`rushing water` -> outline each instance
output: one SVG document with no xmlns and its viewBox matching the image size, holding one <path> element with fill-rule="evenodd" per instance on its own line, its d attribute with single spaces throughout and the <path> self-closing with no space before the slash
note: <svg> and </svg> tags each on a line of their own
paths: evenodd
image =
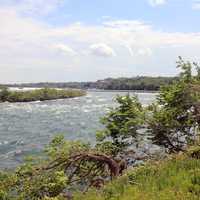
<svg viewBox="0 0 200 200">
<path fill-rule="evenodd" d="M 115 106 L 114 98 L 117 94 L 124 95 L 126 92 L 88 92 L 87 96 L 78 98 L 59 100 L 25 103 L 1 103 L 0 106 L 0 168 L 8 168 L 13 167 L 22 162 L 23 157 L 30 154 L 35 154 L 41 151 L 48 142 L 57 134 L 63 134 L 67 139 L 74 140 L 81 139 L 79 140 L 94 142 L 95 140 L 95 131 L 103 128 L 99 121 L 100 118 L 108 111 L 109 107 Z M 155 93 L 133 93 L 136 94 L 143 105 L 150 104 L 155 98 Z"/>
</svg>

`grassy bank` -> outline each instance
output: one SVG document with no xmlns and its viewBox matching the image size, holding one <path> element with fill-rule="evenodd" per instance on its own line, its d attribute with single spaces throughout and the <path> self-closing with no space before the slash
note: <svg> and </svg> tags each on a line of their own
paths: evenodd
<svg viewBox="0 0 200 200">
<path fill-rule="evenodd" d="M 192 156 L 191 154 L 185 154 L 173 156 L 165 160 L 161 161 L 155 161 L 139 167 L 128 171 L 127 174 L 121 177 L 105 186 L 100 190 L 96 190 L 92 189 L 85 194 L 86 195 L 78 194 L 76 195 L 75 200 L 141 200 L 199 200 L 200 198 L 200 147 L 197 147 L 198 151 L 198 154 Z"/>
<path fill-rule="evenodd" d="M 0 102 L 24 102 L 39 101 L 52 100 L 57 99 L 61 99 L 77 97 L 83 96 L 87 93 L 85 91 L 81 90 L 75 90 L 71 89 L 65 90 L 61 90 L 48 88 L 38 89 L 27 91 L 11 91 L 5 88 L 1 90 L 0 95 Z"/>
</svg>

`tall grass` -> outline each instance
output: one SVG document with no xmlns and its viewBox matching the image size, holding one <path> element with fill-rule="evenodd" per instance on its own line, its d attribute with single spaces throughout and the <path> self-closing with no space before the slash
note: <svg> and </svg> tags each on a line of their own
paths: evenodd
<svg viewBox="0 0 200 200">
<path fill-rule="evenodd" d="M 178 155 L 163 161 L 152 162 L 139 167 L 128 171 L 127 174 L 112 182 L 107 185 L 102 189 L 98 191 L 94 189 L 92 189 L 85 194 L 78 194 L 75 196 L 75 200 L 200 200 L 200 159 L 194 158 L 190 156 L 186 155 Z"/>
</svg>

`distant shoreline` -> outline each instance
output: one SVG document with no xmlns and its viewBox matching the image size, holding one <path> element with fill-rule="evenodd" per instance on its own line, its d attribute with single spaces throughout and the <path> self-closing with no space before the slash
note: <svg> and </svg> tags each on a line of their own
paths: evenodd
<svg viewBox="0 0 200 200">
<path fill-rule="evenodd" d="M 0 101 L 1 103 L 6 102 L 14 103 L 21 102 L 26 102 L 43 101 L 50 100 L 65 99 L 79 97 L 84 96 L 86 95 L 86 91 L 83 90 L 69 89 L 68 90 L 62 89 L 43 88 L 43 89 L 24 90 L 11 90 L 7 88 L 3 88 L 0 92 Z"/>
<path fill-rule="evenodd" d="M 101 80 L 86 82 L 49 82 L 27 83 L 6 84 L 2 84 L 2 86 L 11 87 L 28 88 L 26 87 L 33 88 L 59 88 L 64 89 L 69 88 L 76 89 L 89 90 L 117 91 L 149 91 L 153 92 L 155 91 L 159 91 L 159 90 L 161 86 L 171 84 L 173 81 L 177 81 L 178 77 L 157 77 L 137 76 L 139 77 L 125 78 L 109 78 Z"/>
<path fill-rule="evenodd" d="M 99 89 L 93 88 L 95 89 L 90 88 L 86 89 L 70 88 L 52 88 L 50 89 L 65 90 L 82 90 L 92 92 L 135 92 L 150 93 L 158 93 L 159 90 L 141 90 L 143 89 L 139 90 L 126 90 L 118 89 L 120 90 L 112 89 L 114 90 L 110 89 Z M 27 89 L 36 90 L 34 89 L 38 90 L 44 88 L 42 87 L 18 87 L 12 86 L 8 88 L 13 88 L 11 89 L 16 88 L 18 92 L 19 91 L 23 91 L 23 89 L 26 89 L 27 92 Z"/>
<path fill-rule="evenodd" d="M 159 90 L 110 90 L 96 89 L 88 89 L 85 91 L 94 92 L 129 92 L 144 93 L 158 93 Z"/>
</svg>

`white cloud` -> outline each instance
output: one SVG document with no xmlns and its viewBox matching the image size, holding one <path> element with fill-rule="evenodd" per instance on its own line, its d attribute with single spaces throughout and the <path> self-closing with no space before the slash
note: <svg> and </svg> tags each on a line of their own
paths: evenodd
<svg viewBox="0 0 200 200">
<path fill-rule="evenodd" d="M 148 0 L 149 4 L 154 7 L 157 6 L 163 5 L 167 3 L 166 0 Z"/>
<path fill-rule="evenodd" d="M 131 46 L 127 44 L 126 46 L 125 44 L 125 46 L 130 54 L 130 56 L 134 56 L 134 54 L 135 56 L 134 51 Z"/>
<path fill-rule="evenodd" d="M 59 50 L 58 51 L 67 55 L 73 56 L 77 55 L 77 52 L 67 45 L 65 44 L 57 44 L 56 46 L 55 44 L 55 49 Z"/>
<path fill-rule="evenodd" d="M 15 8 L 19 12 L 22 14 L 35 15 L 46 15 L 55 10 L 60 6 L 63 4 L 64 0 L 48 0 L 48 4 L 46 0 L 1 0 L 1 5 L 3 6 L 7 6 Z"/>
<path fill-rule="evenodd" d="M 85 80 L 98 79 L 111 76 L 132 76 L 140 74 L 151 75 L 165 74 L 166 75 L 175 73 L 174 63 L 178 55 L 194 58 L 200 58 L 200 33 L 165 32 L 156 30 L 152 25 L 141 21 L 133 20 L 121 20 L 105 21 L 104 23 L 96 25 L 88 25 L 81 22 L 59 27 L 52 27 L 47 24 L 37 21 L 32 18 L 25 17 L 18 13 L 17 9 L 5 7 L 0 9 L 0 78 L 1 82 L 40 81 L 54 81 Z M 109 59 L 99 59 L 98 56 L 105 57 L 109 57 Z M 172 66 L 172 72 L 168 66 Z"/>
<path fill-rule="evenodd" d="M 150 48 L 143 48 L 139 49 L 137 53 L 139 54 L 137 55 L 144 56 L 151 56 L 153 52 L 152 51 Z"/>
<path fill-rule="evenodd" d="M 197 1 L 194 1 L 192 5 L 192 9 L 196 10 L 200 10 L 200 0 L 195 0 Z"/>
<path fill-rule="evenodd" d="M 114 51 L 111 47 L 107 45 L 102 43 L 97 43 L 99 44 L 93 44 L 90 46 L 90 50 L 93 55 L 105 57 L 112 57 L 116 55 Z"/>
</svg>

